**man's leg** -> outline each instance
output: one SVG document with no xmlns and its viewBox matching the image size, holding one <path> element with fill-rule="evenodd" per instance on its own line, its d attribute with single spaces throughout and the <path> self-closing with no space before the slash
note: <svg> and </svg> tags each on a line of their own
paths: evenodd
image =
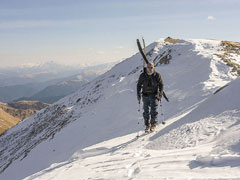
<svg viewBox="0 0 240 180">
<path fill-rule="evenodd" d="M 157 123 L 158 111 L 157 113 L 158 105 L 158 101 L 156 97 L 157 96 L 151 96 L 151 105 L 150 103 L 151 109 L 151 113 L 150 111 L 151 115 L 151 124 L 154 125 L 152 124 L 156 125 Z"/>
<path fill-rule="evenodd" d="M 148 96 L 143 96 L 143 105 L 144 113 L 143 111 L 144 122 L 146 126 L 149 126 L 150 112 L 149 114 L 150 101 Z"/>
</svg>

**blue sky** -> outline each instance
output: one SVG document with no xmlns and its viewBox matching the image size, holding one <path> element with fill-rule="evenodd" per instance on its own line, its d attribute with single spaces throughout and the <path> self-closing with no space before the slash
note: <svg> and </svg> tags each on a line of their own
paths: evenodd
<svg viewBox="0 0 240 180">
<path fill-rule="evenodd" d="M 239 19 L 240 15 L 240 0 L 137 0 L 36 0 L 0 0 L 0 67 L 31 63 L 50 61 L 54 61 L 66 64 L 96 64 L 107 62 L 116 61 L 130 56 L 137 52 L 136 39 L 144 36 L 147 44 L 159 39 L 170 36 L 176 38 L 213 38 L 221 40 L 225 40 L 240 41 L 239 31 L 240 27 Z"/>
</svg>

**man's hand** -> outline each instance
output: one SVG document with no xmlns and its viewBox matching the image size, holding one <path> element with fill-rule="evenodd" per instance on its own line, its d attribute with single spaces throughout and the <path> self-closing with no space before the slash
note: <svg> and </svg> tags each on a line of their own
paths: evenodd
<svg viewBox="0 0 240 180">
<path fill-rule="evenodd" d="M 157 98 L 158 101 L 161 101 L 162 96 L 160 95 L 158 95 Z"/>
</svg>

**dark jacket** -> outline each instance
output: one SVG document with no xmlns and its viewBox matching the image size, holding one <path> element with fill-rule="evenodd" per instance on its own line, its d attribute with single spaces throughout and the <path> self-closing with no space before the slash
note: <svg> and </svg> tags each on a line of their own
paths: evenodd
<svg viewBox="0 0 240 180">
<path fill-rule="evenodd" d="M 149 75 L 145 72 L 142 73 L 139 78 L 137 85 L 137 93 L 138 97 L 141 97 L 141 89 L 142 91 L 143 97 L 151 94 L 157 95 L 157 98 L 161 98 L 163 94 L 163 90 L 164 86 L 160 73 L 159 73 L 155 71 L 154 72 L 152 75 Z"/>
</svg>

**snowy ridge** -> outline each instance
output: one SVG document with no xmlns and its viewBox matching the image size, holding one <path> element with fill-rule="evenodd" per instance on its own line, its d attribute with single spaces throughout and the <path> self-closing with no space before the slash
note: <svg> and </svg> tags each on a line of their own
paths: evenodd
<svg viewBox="0 0 240 180">
<path fill-rule="evenodd" d="M 139 53 L 118 64 L 109 71 L 83 87 L 77 92 L 64 98 L 21 123 L 0 137 L 0 178 L 12 180 L 25 178 L 30 179 L 73 179 L 81 175 L 82 179 L 95 178 L 117 179 L 138 178 L 146 179 L 150 173 L 155 178 L 160 177 L 161 163 L 168 163 L 164 159 L 180 157 L 187 159 L 184 163 L 180 161 L 176 163 L 176 167 L 180 163 L 184 170 L 177 173 L 181 174 L 192 169 L 191 173 L 198 175 L 192 177 L 201 177 L 205 171 L 198 170 L 194 173 L 194 168 L 205 165 L 210 167 L 213 157 L 216 163 L 217 156 L 210 156 L 216 152 L 220 152 L 222 145 L 217 143 L 217 139 L 226 134 L 227 129 L 231 127 L 234 133 L 227 134 L 237 138 L 240 106 L 238 102 L 236 90 L 239 86 L 239 79 L 235 80 L 227 87 L 215 95 L 212 95 L 217 89 L 233 80 L 236 76 L 227 65 L 214 55 L 221 50 L 220 41 L 212 40 L 180 40 L 177 44 L 166 43 L 163 39 L 153 43 L 147 47 L 148 58 L 158 64 L 157 71 L 161 73 L 164 81 L 166 94 L 170 99 L 170 104 L 163 101 L 164 113 L 167 123 L 166 127 L 158 127 L 158 133 L 145 136 L 135 139 L 137 130 L 143 129 L 142 114 L 137 112 L 136 89 L 136 83 L 142 67 L 141 57 Z M 239 158 L 238 143 L 236 139 L 225 145 L 227 147 L 232 147 L 229 158 L 236 162 L 233 157 Z M 226 106 L 219 106 L 226 101 L 224 94 L 230 99 Z M 231 169 L 232 177 L 238 177 L 240 173 L 235 173 Z M 164 177 L 172 177 L 172 171 L 164 175 Z M 211 115 L 212 109 L 216 105 L 215 114 Z M 95 164 L 95 170 L 88 174 L 93 165 Z M 162 153 L 166 155 L 163 159 L 159 160 Z M 219 170 L 221 177 L 226 171 Z M 147 166 L 147 171 L 143 170 L 141 166 Z M 237 97 L 230 97 L 231 92 Z M 240 62 L 237 55 L 236 61 Z M 107 167 L 112 167 L 111 172 Z M 209 169 L 209 173 L 215 172 Z M 37 172 L 37 175 L 29 176 Z M 120 172 L 117 178 L 116 172 Z M 226 118 L 231 119 L 226 122 Z M 140 125 L 136 125 L 139 120 Z M 172 156 L 167 154 L 172 152 Z M 67 172 L 62 174 L 61 171 Z"/>
<path fill-rule="evenodd" d="M 53 164 L 48 168 L 29 177 L 25 180 L 34 179 L 38 180 L 55 179 L 61 179 L 63 180 L 72 179 L 99 179 L 168 179 L 239 179 L 240 175 L 239 166 L 240 154 L 239 149 L 240 145 L 239 141 L 240 115 L 240 110 L 238 105 L 230 100 L 227 104 L 222 106 L 229 107 L 230 104 L 236 104 L 230 108 L 226 108 L 222 114 L 216 107 L 214 111 L 217 115 L 194 122 L 190 122 L 179 127 L 171 131 L 166 131 L 167 127 L 158 127 L 158 133 L 154 134 L 144 135 L 143 131 L 140 132 L 140 137 L 136 139 L 136 133 L 131 134 L 110 140 L 85 148 L 74 153 L 71 159 L 61 163 Z M 228 89 L 219 92 L 218 96 L 222 97 L 231 96 L 234 91 L 238 91 L 240 86 L 240 79 L 238 79 L 230 84 Z M 219 99 L 216 94 L 205 101 L 197 108 L 193 114 L 199 112 L 201 108 L 205 108 Z M 181 117 L 168 119 L 169 126 L 173 126 L 174 122 L 181 121 Z M 207 111 L 204 116 L 211 115 Z M 163 132 L 167 133 L 164 135 L 159 135 Z"/>
</svg>

